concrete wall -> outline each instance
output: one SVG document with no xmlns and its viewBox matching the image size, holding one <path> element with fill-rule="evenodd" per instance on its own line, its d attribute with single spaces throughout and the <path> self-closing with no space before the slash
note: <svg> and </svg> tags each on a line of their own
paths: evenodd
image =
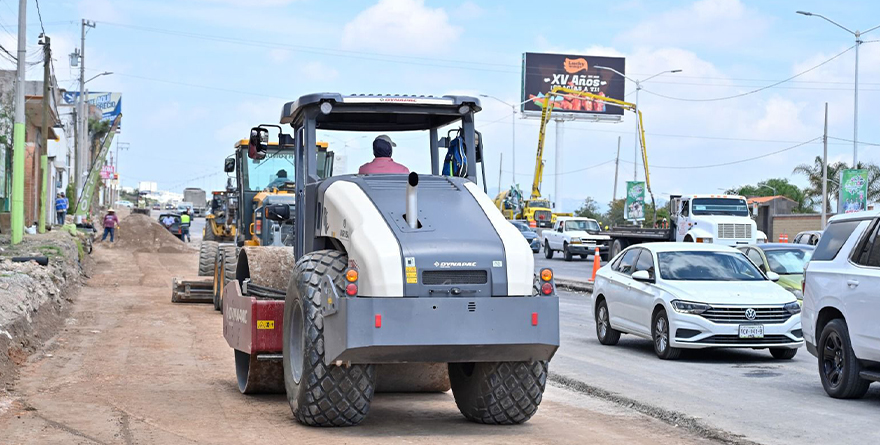
<svg viewBox="0 0 880 445">
<path fill-rule="evenodd" d="M 776 215 L 773 219 L 773 230 L 772 237 L 768 232 L 769 242 L 777 242 L 779 239 L 779 235 L 784 234 L 788 235 L 789 242 L 792 242 L 797 233 L 804 231 L 815 230 L 822 230 L 821 225 L 821 214 L 789 214 L 787 215 Z M 828 215 L 829 218 L 834 215 Z"/>
</svg>

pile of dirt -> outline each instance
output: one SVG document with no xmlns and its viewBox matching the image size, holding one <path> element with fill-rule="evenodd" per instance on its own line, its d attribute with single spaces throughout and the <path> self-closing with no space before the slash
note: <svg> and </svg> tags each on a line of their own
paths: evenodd
<svg viewBox="0 0 880 445">
<path fill-rule="evenodd" d="M 55 335 L 63 321 L 63 315 L 80 284 L 83 273 L 80 261 L 84 254 L 77 244 L 77 238 L 64 231 L 55 231 L 44 234 L 27 235 L 21 244 L 11 247 L 5 239 L 0 248 L 0 392 L 10 383 L 18 366 L 46 340 Z M 48 266 L 41 266 L 35 262 L 12 262 L 9 258 L 17 256 L 46 256 L 49 261 Z"/>
<path fill-rule="evenodd" d="M 180 253 L 187 252 L 190 248 L 182 241 L 173 235 L 155 219 L 143 214 L 130 214 L 122 220 L 116 234 L 116 242 L 119 246 L 139 252 Z"/>
</svg>

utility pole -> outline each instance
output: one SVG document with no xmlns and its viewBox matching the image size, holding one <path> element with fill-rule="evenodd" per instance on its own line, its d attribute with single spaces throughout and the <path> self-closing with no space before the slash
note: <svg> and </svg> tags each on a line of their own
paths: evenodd
<svg viewBox="0 0 880 445">
<path fill-rule="evenodd" d="M 17 60 L 17 72 L 15 88 L 13 140 L 13 169 L 11 219 L 12 232 L 11 241 L 13 245 L 21 242 L 23 238 L 24 226 L 24 178 L 25 138 L 25 93 L 24 89 L 26 54 L 26 22 L 27 0 L 19 0 Z"/>
<path fill-rule="evenodd" d="M 79 133 L 77 159 L 78 163 L 76 168 L 75 177 L 75 192 L 77 201 L 81 196 L 81 189 L 83 172 L 89 167 L 91 162 L 90 147 L 87 146 L 88 134 L 88 123 L 86 107 L 85 74 L 85 44 L 86 28 L 90 27 L 94 28 L 96 23 L 82 18 L 81 25 L 81 45 L 79 53 L 80 68 L 78 114 L 77 112 Z"/>
<path fill-rule="evenodd" d="M 824 151 L 823 155 L 822 176 L 822 200 L 821 227 L 823 231 L 826 228 L 828 203 L 827 189 L 828 173 L 827 168 L 828 146 L 828 104 L 826 101 L 825 108 L 823 141 Z"/>
<path fill-rule="evenodd" d="M 498 190 L 499 195 L 501 192 L 501 180 L 503 161 L 503 153 L 499 153 L 500 157 L 499 162 L 499 169 Z"/>
<path fill-rule="evenodd" d="M 44 53 L 43 99 L 42 110 L 40 164 L 42 173 L 42 177 L 39 197 L 39 204 L 38 229 L 40 233 L 45 233 L 48 189 L 47 155 L 48 137 L 49 130 L 50 92 L 51 71 L 50 69 L 51 57 L 50 38 L 44 34 L 41 34 Z"/>
<path fill-rule="evenodd" d="M 621 138 L 619 135 L 618 139 L 617 150 L 617 155 L 615 161 L 615 173 L 613 190 L 613 194 L 612 201 L 616 201 L 616 194 L 618 182 L 619 162 L 621 142 Z"/>
</svg>

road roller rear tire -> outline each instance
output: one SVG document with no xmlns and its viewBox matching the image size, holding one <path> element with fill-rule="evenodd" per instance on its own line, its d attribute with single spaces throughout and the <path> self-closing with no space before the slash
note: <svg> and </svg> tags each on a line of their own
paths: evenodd
<svg viewBox="0 0 880 445">
<path fill-rule="evenodd" d="M 376 366 L 359 364 L 345 366 L 325 365 L 324 357 L 323 317 L 320 304 L 327 299 L 320 288 L 325 276 L 329 276 L 340 294 L 344 293 L 344 272 L 347 265 L 347 257 L 342 251 L 322 250 L 303 255 L 297 263 L 292 275 L 286 296 L 284 312 L 283 355 L 284 377 L 287 397 L 294 417 L 305 426 L 354 426 L 362 422 L 368 414 L 376 382 Z"/>
<path fill-rule="evenodd" d="M 455 401 L 460 411 L 468 420 L 478 423 L 500 425 L 510 425 L 524 423 L 534 415 L 541 402 L 547 379 L 548 365 L 546 361 L 526 362 L 458 363 L 449 363 L 449 372 Z"/>
<path fill-rule="evenodd" d="M 222 301 L 224 289 L 229 282 L 236 279 L 237 259 L 236 250 L 235 246 L 227 245 L 219 246 L 219 251 L 217 257 L 217 264 L 215 272 L 214 297 L 213 301 L 215 310 L 222 312 Z"/>
</svg>

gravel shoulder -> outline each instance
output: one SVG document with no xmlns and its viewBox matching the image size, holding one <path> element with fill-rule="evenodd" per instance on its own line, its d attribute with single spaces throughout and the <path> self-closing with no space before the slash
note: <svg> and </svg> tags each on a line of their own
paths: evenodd
<svg viewBox="0 0 880 445">
<path fill-rule="evenodd" d="M 457 411 L 451 393 L 407 395 L 377 394 L 367 421 L 359 427 L 339 429 L 317 429 L 300 426 L 293 420 L 284 396 L 243 396 L 236 390 L 232 352 L 222 337 L 221 316 L 206 305 L 173 305 L 170 301 L 171 278 L 195 276 L 197 252 L 149 253 L 98 244 L 94 253 L 95 268 L 58 335 L 26 365 L 12 392 L 0 397 L 0 426 L 4 443 L 247 443 L 288 443 L 295 437 L 297 443 L 373 443 L 402 442 L 433 443 L 499 443 L 699 444 L 715 442 L 619 405 L 551 383 L 539 412 L 527 424 L 513 427 L 497 427 L 468 423 Z"/>
</svg>

